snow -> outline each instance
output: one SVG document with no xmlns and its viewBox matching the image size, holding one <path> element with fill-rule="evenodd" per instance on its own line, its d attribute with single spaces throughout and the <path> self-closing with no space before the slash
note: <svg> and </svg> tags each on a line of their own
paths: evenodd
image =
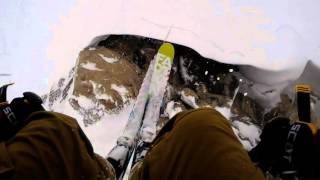
<svg viewBox="0 0 320 180">
<path fill-rule="evenodd" d="M 90 109 L 95 107 L 95 103 L 90 99 L 84 96 L 80 95 L 77 97 L 75 98 L 77 99 L 80 106 L 81 107 L 85 108 L 86 109 Z"/>
<path fill-rule="evenodd" d="M 279 79 L 287 79 L 283 77 L 282 78 L 283 72 L 275 72 L 271 71 L 261 70 L 261 73 L 258 69 L 251 67 L 247 67 L 245 68 L 240 68 L 240 73 L 236 72 L 234 73 L 237 77 L 241 83 L 239 85 L 239 92 L 253 99 L 263 107 L 266 111 L 276 106 L 280 101 L 280 95 L 283 90 L 287 87 L 290 81 L 289 80 L 283 81 Z M 272 83 L 271 78 L 277 79 Z"/>
<path fill-rule="evenodd" d="M 57 100 L 54 104 L 54 111 L 63 113 L 75 118 L 91 142 L 96 153 L 106 157 L 110 151 L 116 144 L 117 139 L 122 135 L 125 126 L 127 122 L 134 103 L 132 100 L 128 100 L 129 103 L 125 105 L 123 109 L 117 114 L 103 114 L 101 120 L 89 126 L 85 126 L 82 120 L 84 118 L 80 113 L 73 109 L 68 100 L 68 99 L 72 98 L 76 99 L 82 108 L 88 109 L 96 107 L 96 103 L 91 99 L 81 95 L 77 96 L 72 95 L 73 89 L 73 85 L 68 91 L 68 97 L 61 101 Z M 256 126 L 238 121 L 232 122 L 233 130 L 243 145 L 245 149 L 250 150 L 259 140 L 259 136 L 260 130 Z M 104 99 L 113 99 L 105 93 L 102 85 L 93 81 L 89 81 L 93 86 L 94 93 L 97 99 L 103 98 Z M 175 107 L 175 101 L 169 101 L 165 110 L 165 112 L 171 119 L 176 114 L 182 111 L 182 107 Z M 188 103 L 191 107 L 196 108 L 198 107 L 194 96 L 188 95 L 182 90 L 181 97 L 184 102 Z M 125 87 L 115 84 L 111 84 L 111 88 L 115 90 L 123 97 L 127 97 L 128 91 Z M 228 119 L 232 116 L 229 107 L 216 107 L 216 110 Z M 70 78 L 66 78 L 65 82 L 69 82 Z M 59 88 L 56 84 L 55 88 Z M 148 131 L 148 128 L 143 130 Z M 233 102 L 229 102 L 230 105 Z M 65 88 L 64 86 L 60 88 Z"/>
<path fill-rule="evenodd" d="M 183 110 L 182 109 L 181 107 L 174 107 L 175 103 L 174 101 L 170 101 L 169 103 L 168 101 L 165 111 L 165 113 L 169 118 L 170 119 Z"/>
<path fill-rule="evenodd" d="M 95 63 L 89 62 L 85 62 L 87 63 L 81 63 L 80 66 L 85 69 L 95 71 L 104 71 L 101 69 L 97 68 Z"/>
<path fill-rule="evenodd" d="M 68 91 L 68 97 L 62 101 L 58 100 L 53 104 L 52 110 L 68 115 L 76 119 L 83 130 L 91 142 L 96 153 L 100 154 L 102 156 L 106 157 L 110 151 L 116 143 L 117 139 L 122 133 L 124 127 L 126 123 L 132 108 L 133 108 L 133 101 L 129 101 L 118 114 L 110 114 L 104 113 L 101 120 L 89 126 L 85 126 L 83 121 L 83 116 L 71 106 L 68 100 L 72 98 L 77 100 L 79 104 L 82 108 L 88 109 L 96 107 L 96 104 L 90 99 L 86 97 L 81 95 L 77 96 L 72 95 L 74 84 L 73 84 Z M 99 89 L 103 86 L 92 81 L 90 81 L 94 88 L 93 87 L 96 98 L 113 99 Z"/>
<path fill-rule="evenodd" d="M 221 107 L 218 106 L 214 108 L 223 115 L 226 119 L 230 119 L 231 115 L 230 108 L 225 107 Z"/>
<path fill-rule="evenodd" d="M 150 126 L 144 126 L 141 128 L 140 137 L 141 135 L 141 140 L 142 140 L 146 142 L 152 142 L 154 138 L 155 134 L 154 128 Z"/>
<path fill-rule="evenodd" d="M 236 120 L 231 122 L 232 128 L 235 134 L 246 150 L 250 150 L 257 145 L 257 144 L 260 140 L 259 138 L 261 131 L 259 127 L 248 122 L 249 123 L 245 123 L 241 121 Z M 214 108 L 223 115 L 226 119 L 230 121 L 230 119 L 233 115 L 228 107 L 218 107 L 218 106 Z M 231 105 L 232 101 L 227 104 Z"/>
<path fill-rule="evenodd" d="M 133 106 L 132 102 L 129 103 L 129 104 L 125 106 L 119 114 L 106 114 L 101 120 L 94 124 L 87 127 L 82 127 L 84 130 L 86 134 L 91 141 L 95 152 L 105 157 L 116 144 L 117 138 L 121 135 L 127 121 L 129 117 L 129 115 Z"/>
<path fill-rule="evenodd" d="M 249 150 L 256 146 L 257 144 L 260 140 L 259 138 L 261 131 L 258 127 L 252 124 L 247 124 L 243 122 L 239 121 L 235 121 L 232 123 L 236 130 L 235 131 L 238 136 L 240 139 L 240 140 L 244 146 L 245 149 Z M 249 140 L 250 143 L 248 143 L 248 141 L 243 141 L 243 137 L 244 138 Z"/>
<path fill-rule="evenodd" d="M 209 74 L 208 73 L 208 71 L 205 71 L 205 75 Z"/>
<path fill-rule="evenodd" d="M 240 141 L 244 148 L 245 149 L 248 151 L 252 149 L 253 147 L 250 143 L 249 141 L 242 140 L 239 135 L 240 131 L 239 133 L 239 130 L 233 127 L 232 128 L 233 130 L 239 141 Z"/>
<path fill-rule="evenodd" d="M 123 86 L 114 84 L 111 84 L 111 89 L 112 89 L 118 92 L 124 102 L 128 101 L 128 93 L 129 93 L 127 89 Z"/>
<path fill-rule="evenodd" d="M 99 53 L 98 55 L 105 61 L 112 64 L 113 63 L 115 63 L 119 61 L 119 59 L 115 58 L 111 58 L 107 57 L 102 54 Z"/>
<path fill-rule="evenodd" d="M 229 71 L 231 74 L 234 70 L 233 69 L 229 69 Z"/>
<path fill-rule="evenodd" d="M 54 106 L 56 107 L 51 108 L 56 112 L 62 113 L 72 117 L 77 120 L 81 127 L 81 124 L 84 124 L 78 120 L 84 119 L 83 118 L 83 116 L 73 109 L 73 108 L 68 101 L 64 101 L 62 102 L 58 105 Z"/>
<path fill-rule="evenodd" d="M 106 157 L 109 152 L 113 147 L 116 143 L 117 138 L 121 135 L 130 113 L 133 106 L 133 102 L 131 101 L 126 105 L 124 107 L 118 114 L 110 114 L 104 113 L 100 121 L 96 122 L 96 123 L 89 126 L 85 126 L 82 120 L 83 116 L 70 105 L 69 101 L 65 100 L 61 102 L 54 104 L 53 110 L 57 112 L 63 113 L 72 117 L 76 119 L 83 130 L 91 142 L 96 153 L 104 157 Z M 69 94 L 67 99 L 73 98 L 77 100 L 79 104 L 82 108 L 88 109 L 92 108 L 96 106 L 94 102 L 90 99 L 86 97 L 81 95 L 77 97 L 73 95 L 70 95 L 73 90 L 71 87 L 68 93 Z"/>
<path fill-rule="evenodd" d="M 186 91 L 182 91 L 180 94 L 181 96 L 181 100 L 193 108 L 197 108 L 199 107 L 196 102 L 195 97 L 191 95 L 188 95 L 184 92 Z"/>
<path fill-rule="evenodd" d="M 95 95 L 96 100 L 97 99 L 101 99 L 110 100 L 111 102 L 115 102 L 112 96 L 110 96 L 105 93 L 103 93 L 105 92 L 100 90 L 100 88 L 103 86 L 100 84 L 98 84 L 93 81 L 90 80 L 90 82 L 93 86 L 93 91 Z"/>
<path fill-rule="evenodd" d="M 101 119 L 101 120 L 92 125 L 88 126 L 84 126 L 83 120 L 83 116 L 79 114 L 76 110 L 73 109 L 68 101 L 66 101 L 55 107 L 55 111 L 66 114 L 76 119 L 83 130 L 91 142 L 93 146 L 95 152 L 104 157 L 106 157 L 111 149 L 113 148 L 116 143 L 117 139 L 122 133 L 124 127 L 133 106 L 132 102 L 125 106 L 119 114 L 105 114 Z M 93 106 L 92 101 L 88 100 L 89 99 L 82 96 L 78 97 L 74 97 L 83 105 L 83 103 L 88 103 L 89 105 L 88 107 Z"/>
<path fill-rule="evenodd" d="M 269 16 L 267 11 L 272 10 L 269 5 L 263 4 L 249 3 L 239 4 L 232 1 L 197 1 L 183 0 L 174 3 L 168 0 L 158 1 L 142 1 L 123 3 L 123 1 L 99 1 L 81 0 L 76 3 L 65 16 L 62 16 L 56 23 L 50 26 L 53 36 L 48 49 L 49 59 L 65 62 L 74 60 L 81 49 L 85 47 L 92 38 L 98 35 L 108 34 L 136 34 L 160 39 L 164 39 L 168 33 L 166 40 L 192 47 L 198 52 L 206 57 L 217 59 L 224 62 L 234 63 L 251 64 L 266 68 L 275 69 L 284 68 L 295 65 L 299 65 L 302 60 L 312 57 L 318 57 L 318 43 L 312 43 L 311 48 L 307 45 L 309 41 L 304 40 L 308 31 L 308 27 L 312 27 L 315 21 L 304 21 L 305 14 L 301 18 L 295 18 L 300 20 L 292 22 L 287 22 L 288 14 L 283 20 L 281 12 L 277 17 Z M 303 6 L 308 17 L 313 10 L 309 12 L 310 8 Z M 157 6 L 157 11 L 167 13 L 155 13 L 151 10 Z M 100 23 L 105 20 L 104 17 L 108 17 L 108 23 Z M 292 27 L 302 26 L 305 28 L 292 29 Z M 283 23 L 274 23 L 281 18 Z M 171 33 L 168 35 L 169 27 L 172 27 Z M 293 3 L 296 8 L 300 3 Z M 289 39 L 296 40 L 297 44 Z M 311 56 L 310 52 L 317 53 Z M 277 27 L 275 32 L 272 27 Z M 317 34 L 316 29 L 312 34 Z M 306 22 L 309 26 L 303 26 Z M 316 39 L 309 35 L 312 40 Z M 290 14 L 295 14 L 293 10 Z M 71 39 L 66 42 L 65 39 Z M 229 38 L 233 40 L 225 40 Z"/>
</svg>

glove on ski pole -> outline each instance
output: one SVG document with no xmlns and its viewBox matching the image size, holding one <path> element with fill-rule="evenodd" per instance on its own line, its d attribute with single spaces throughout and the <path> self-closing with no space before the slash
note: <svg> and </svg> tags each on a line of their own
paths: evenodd
<svg viewBox="0 0 320 180">
<path fill-rule="evenodd" d="M 44 109 L 41 104 L 42 104 L 42 101 L 40 97 L 34 93 L 30 92 L 27 92 L 23 93 L 23 97 L 14 98 L 11 102 L 10 105 L 6 100 L 6 90 L 8 86 L 9 85 L 7 85 L 0 88 L 0 141 L 5 141 L 9 139 L 15 135 L 18 131 L 28 123 L 27 119 L 30 114 L 37 111 L 44 111 Z"/>
<path fill-rule="evenodd" d="M 283 180 L 293 179 L 297 177 L 304 179 L 307 177 L 315 177 L 319 176 L 319 168 L 317 165 L 320 159 L 320 151 L 319 144 L 320 146 L 319 132 L 313 124 L 298 121 L 291 125 L 290 124 L 290 120 L 286 118 L 276 118 L 265 126 L 260 137 L 261 140 L 259 144 L 249 152 L 252 161 L 265 172 L 269 172 L 275 176 L 281 176 Z"/>
</svg>

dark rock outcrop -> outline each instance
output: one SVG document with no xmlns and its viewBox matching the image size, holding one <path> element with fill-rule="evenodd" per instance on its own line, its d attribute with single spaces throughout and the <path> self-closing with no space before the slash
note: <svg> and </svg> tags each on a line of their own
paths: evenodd
<svg viewBox="0 0 320 180">
<path fill-rule="evenodd" d="M 175 43 L 175 57 L 164 102 L 161 109 L 163 122 L 169 117 L 165 112 L 167 105 L 171 102 L 170 106 L 185 109 L 208 106 L 213 107 L 217 106 L 230 108 L 235 117 L 249 121 L 261 126 L 274 117 L 283 116 L 292 118 L 296 117 L 293 88 L 296 83 L 310 83 L 314 88 L 313 98 L 315 103 L 319 102 L 320 92 L 319 78 L 314 78 L 314 76 L 320 77 L 320 69 L 310 61 L 301 76 L 297 79 L 290 80 L 283 78 L 278 78 L 273 82 L 274 77 L 283 77 L 284 72 L 271 72 L 248 66 L 227 64 L 203 57 L 192 49 Z M 62 78 L 51 90 L 45 98 L 49 107 L 53 107 L 54 103 L 67 100 L 75 110 L 84 116 L 85 125 L 90 124 L 101 119 L 104 113 L 116 113 L 128 103 L 131 99 L 135 99 L 138 93 L 145 74 L 150 63 L 163 41 L 144 37 L 129 35 L 107 35 L 95 38 L 90 45 L 81 51 L 76 65 L 66 78 Z M 79 97 L 83 97 L 93 104 L 89 107 L 82 107 Z M 186 101 L 191 102 L 194 98 L 194 104 L 190 104 Z"/>
</svg>

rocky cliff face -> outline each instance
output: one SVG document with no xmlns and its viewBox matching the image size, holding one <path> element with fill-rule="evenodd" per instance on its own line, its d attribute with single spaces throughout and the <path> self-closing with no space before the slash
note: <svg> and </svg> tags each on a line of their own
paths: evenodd
<svg viewBox="0 0 320 180">
<path fill-rule="evenodd" d="M 176 53 L 163 105 L 161 109 L 161 115 L 159 123 L 159 128 L 171 117 L 176 113 L 182 110 L 200 107 L 212 107 L 222 111 L 230 120 L 240 139 L 245 140 L 251 148 L 256 142 L 259 131 L 256 135 L 249 134 L 242 128 L 246 125 L 250 126 L 254 124 L 261 128 L 265 122 L 277 116 L 295 117 L 294 92 L 287 89 L 292 89 L 294 83 L 307 82 L 300 79 L 315 79 L 308 75 L 309 70 L 320 72 L 312 63 L 306 66 L 306 70 L 296 82 L 291 78 L 283 78 L 280 82 L 278 77 L 276 82 L 271 81 L 276 76 L 283 76 L 282 72 L 269 72 L 248 66 L 227 64 L 203 57 L 195 51 L 185 46 L 174 44 Z M 87 126 L 101 120 L 105 114 L 117 114 L 127 105 L 134 101 L 137 95 L 150 61 L 152 60 L 162 42 L 159 40 L 136 36 L 122 35 L 112 35 L 108 36 L 101 36 L 94 39 L 89 46 L 81 51 L 75 67 L 70 72 L 66 78 L 61 78 L 59 82 L 53 86 L 49 94 L 45 97 L 48 108 L 54 110 L 63 111 L 61 104 L 80 114 L 83 123 Z M 313 80 L 315 88 L 314 99 L 320 98 L 318 80 Z"/>
</svg>

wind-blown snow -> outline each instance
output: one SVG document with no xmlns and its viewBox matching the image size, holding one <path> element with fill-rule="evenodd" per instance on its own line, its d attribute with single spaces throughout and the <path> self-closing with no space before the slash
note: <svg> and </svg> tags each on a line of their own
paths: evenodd
<svg viewBox="0 0 320 180">
<path fill-rule="evenodd" d="M 104 71 L 101 69 L 97 68 L 95 63 L 89 62 L 85 62 L 87 63 L 81 63 L 81 65 L 79 65 L 83 68 L 88 69 L 86 70 L 99 71 Z"/>
<path fill-rule="evenodd" d="M 105 61 L 109 63 L 115 63 L 119 61 L 117 58 L 111 58 L 107 57 L 102 54 L 99 53 L 98 55 Z"/>
</svg>

